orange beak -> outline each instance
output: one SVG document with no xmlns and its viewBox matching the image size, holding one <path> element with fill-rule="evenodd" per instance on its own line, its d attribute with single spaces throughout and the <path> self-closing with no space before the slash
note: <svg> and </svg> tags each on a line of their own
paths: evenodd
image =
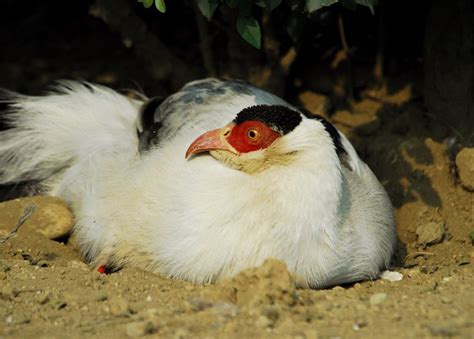
<svg viewBox="0 0 474 339">
<path fill-rule="evenodd" d="M 209 131 L 199 136 L 189 147 L 186 152 L 185 157 L 186 159 L 193 155 L 204 152 L 214 150 L 223 150 L 238 154 L 238 153 L 227 141 L 227 137 L 232 129 L 236 125 L 231 124 L 221 128 Z"/>
</svg>

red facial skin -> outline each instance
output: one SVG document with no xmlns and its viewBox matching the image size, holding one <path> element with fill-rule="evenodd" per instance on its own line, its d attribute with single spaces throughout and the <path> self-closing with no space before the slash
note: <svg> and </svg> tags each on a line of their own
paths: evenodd
<svg viewBox="0 0 474 339">
<path fill-rule="evenodd" d="M 269 147 L 275 140 L 281 136 L 280 133 L 276 132 L 260 121 L 246 121 L 238 125 L 233 123 L 221 128 L 206 132 L 197 138 L 189 147 L 184 158 L 188 158 L 192 155 L 213 150 L 223 150 L 239 154 L 251 152 Z"/>
<path fill-rule="evenodd" d="M 281 136 L 279 133 L 273 130 L 263 123 L 259 121 L 246 121 L 233 127 L 230 133 L 227 137 L 227 141 L 238 153 L 246 153 L 269 147 L 277 138 Z"/>
</svg>

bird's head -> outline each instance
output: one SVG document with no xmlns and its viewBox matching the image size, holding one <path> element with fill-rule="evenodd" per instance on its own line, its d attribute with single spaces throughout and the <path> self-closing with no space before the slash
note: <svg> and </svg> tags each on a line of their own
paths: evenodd
<svg viewBox="0 0 474 339">
<path fill-rule="evenodd" d="M 232 122 L 225 126 L 202 134 L 190 145 L 186 153 L 186 158 L 207 151 L 211 156 L 233 168 L 249 173 L 259 172 L 274 164 L 284 164 L 292 161 L 296 150 L 291 148 L 285 137 L 297 127 L 303 121 L 300 113 L 287 107 L 278 105 L 259 105 L 243 109 Z"/>
</svg>

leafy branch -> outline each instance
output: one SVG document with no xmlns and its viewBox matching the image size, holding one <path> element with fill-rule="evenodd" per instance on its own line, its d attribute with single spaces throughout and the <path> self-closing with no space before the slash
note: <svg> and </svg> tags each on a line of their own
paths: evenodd
<svg viewBox="0 0 474 339">
<path fill-rule="evenodd" d="M 210 22 L 216 10 L 220 5 L 224 5 L 233 10 L 238 11 L 238 16 L 236 24 L 236 28 L 241 37 L 248 43 L 257 49 L 261 49 L 261 40 L 262 34 L 260 24 L 252 14 L 252 9 L 254 5 L 259 7 L 266 11 L 270 12 L 276 9 L 282 4 L 282 0 L 195 0 L 198 8 L 204 17 Z M 292 11 L 300 11 L 301 9 L 309 15 L 323 7 L 332 5 L 338 3 L 347 8 L 354 9 L 358 5 L 366 6 L 373 12 L 379 0 L 287 0 Z M 136 0 L 142 3 L 145 8 L 150 8 L 154 4 L 157 10 L 162 13 L 166 13 L 166 7 L 165 0 Z"/>
</svg>

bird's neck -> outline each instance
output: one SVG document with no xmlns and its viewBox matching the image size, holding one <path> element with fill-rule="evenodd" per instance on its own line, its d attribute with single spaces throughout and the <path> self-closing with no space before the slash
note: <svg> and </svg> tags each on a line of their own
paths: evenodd
<svg viewBox="0 0 474 339">
<path fill-rule="evenodd" d="M 338 158 L 331 149 L 313 147 L 304 151 L 290 164 L 275 167 L 268 172 L 258 175 L 262 191 L 268 194 L 268 199 L 280 201 L 283 208 L 282 213 L 287 213 L 292 215 L 293 220 L 299 221 L 299 225 L 294 224 L 296 228 L 300 227 L 305 228 L 305 233 L 309 230 L 316 232 L 332 230 L 340 221 L 340 208 L 342 180 L 341 168 Z"/>
</svg>

